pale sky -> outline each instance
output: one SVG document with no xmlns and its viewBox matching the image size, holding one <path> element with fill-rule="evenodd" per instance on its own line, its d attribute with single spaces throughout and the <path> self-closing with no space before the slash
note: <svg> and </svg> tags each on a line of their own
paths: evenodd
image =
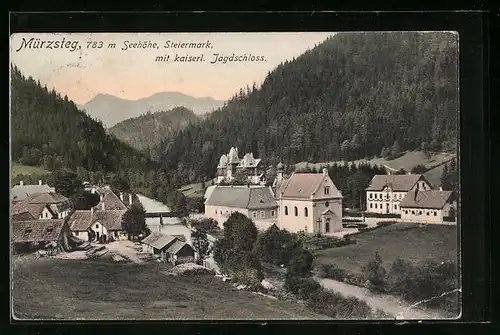
<svg viewBox="0 0 500 335">
<path fill-rule="evenodd" d="M 255 82 L 260 85 L 269 71 L 285 60 L 291 60 L 335 33 L 327 32 L 301 32 L 299 33 L 109 33 L 75 33 L 69 34 L 35 33 L 12 34 L 11 39 L 10 52 L 11 62 L 18 66 L 24 75 L 32 77 L 63 95 L 65 94 L 76 103 L 84 104 L 100 93 L 113 95 L 126 99 L 133 100 L 149 96 L 157 92 L 174 91 L 198 97 L 211 97 L 221 100 L 227 100 L 242 87 L 250 86 Z M 69 48 L 46 49 L 47 43 L 40 48 L 35 48 L 37 39 L 45 41 L 61 41 L 64 37 L 66 41 L 78 41 L 79 49 L 73 51 Z M 215 53 L 225 56 L 264 56 L 264 61 L 259 62 L 243 61 L 211 64 Z M 210 41 L 212 48 L 164 48 L 166 41 L 193 43 L 201 43 Z M 135 42 L 144 41 L 157 42 L 158 48 L 122 50 L 125 41 Z M 203 56 L 204 62 L 174 62 L 175 55 Z M 102 40 L 102 48 L 87 48 L 88 42 L 96 42 L 96 46 Z M 155 61 L 156 57 L 170 55 L 169 61 Z M 23 38 L 27 41 L 33 38 L 32 48 L 26 47 Z M 116 48 L 108 48 L 109 43 L 116 43 Z M 51 43 L 50 47 L 57 47 L 56 43 Z"/>
</svg>

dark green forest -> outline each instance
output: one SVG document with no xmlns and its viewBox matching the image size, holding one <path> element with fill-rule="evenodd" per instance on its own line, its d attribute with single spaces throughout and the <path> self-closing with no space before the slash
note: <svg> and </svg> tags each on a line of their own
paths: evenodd
<svg viewBox="0 0 500 335">
<path fill-rule="evenodd" d="M 199 119 L 194 112 L 184 107 L 176 107 L 170 110 L 152 113 L 148 112 L 140 116 L 122 121 L 109 129 L 109 132 L 126 143 L 139 150 L 149 153 L 149 148 L 157 145 L 161 142 L 162 138 L 170 136 L 176 131 Z"/>
<path fill-rule="evenodd" d="M 242 89 L 221 108 L 210 114 L 204 121 L 190 125 L 173 136 L 165 139 L 155 151 L 167 170 L 174 171 L 180 183 L 207 180 L 212 177 L 221 154 L 227 152 L 231 146 L 237 146 L 240 152 L 250 152 L 274 165 L 279 161 L 289 164 L 307 160 L 311 162 L 356 159 L 390 154 L 395 148 L 400 151 L 417 149 L 456 152 L 458 109 L 458 47 L 457 36 L 451 33 L 340 33 L 291 61 L 286 61 L 269 73 L 259 89 L 255 85 Z"/>
</svg>

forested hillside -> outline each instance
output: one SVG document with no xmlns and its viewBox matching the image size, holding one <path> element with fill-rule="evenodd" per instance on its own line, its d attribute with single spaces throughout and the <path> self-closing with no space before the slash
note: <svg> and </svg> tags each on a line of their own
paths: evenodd
<svg viewBox="0 0 500 335">
<path fill-rule="evenodd" d="M 194 112 L 184 107 L 177 107 L 170 110 L 151 113 L 149 112 L 140 116 L 123 121 L 110 128 L 109 132 L 133 147 L 142 151 L 147 151 L 148 148 L 158 145 L 163 138 L 171 136 L 177 130 L 182 129 L 198 119 Z"/>
<path fill-rule="evenodd" d="M 157 151 L 166 167 L 171 170 L 184 182 L 203 180 L 212 177 L 221 154 L 227 152 L 231 146 L 237 146 L 240 152 L 250 152 L 272 164 L 282 161 L 289 164 L 305 161 L 317 161 L 352 160 L 366 157 L 396 154 L 400 151 L 418 149 L 440 151 L 454 151 L 456 146 L 458 109 L 457 36 L 451 33 L 402 33 L 339 33 L 295 59 L 285 62 L 269 73 L 260 88 L 243 89 L 221 108 L 211 114 L 202 122 L 191 125 L 161 144 Z"/>
<path fill-rule="evenodd" d="M 50 170 L 55 170 L 62 167 L 74 169 L 81 167 L 89 171 L 117 172 L 127 170 L 140 170 L 152 168 L 149 158 L 112 136 L 107 135 L 101 123 L 94 120 L 78 109 L 73 102 L 66 97 L 62 97 L 54 91 L 50 91 L 43 87 L 32 78 L 25 78 L 17 68 L 13 66 L 11 74 L 11 130 L 12 160 L 27 165 L 42 166 Z"/>
</svg>

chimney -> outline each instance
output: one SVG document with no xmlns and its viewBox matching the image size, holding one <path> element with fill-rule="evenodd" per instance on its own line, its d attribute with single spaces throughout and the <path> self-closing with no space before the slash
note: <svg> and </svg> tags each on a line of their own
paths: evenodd
<svg viewBox="0 0 500 335">
<path fill-rule="evenodd" d="M 42 185 L 42 180 L 39 180 L 39 185 Z"/>
<path fill-rule="evenodd" d="M 123 192 L 120 192 L 120 199 L 123 203 L 124 199 L 123 196 Z"/>
<path fill-rule="evenodd" d="M 327 168 L 323 168 L 322 171 L 323 175 L 326 176 L 328 175 L 328 169 Z"/>
<path fill-rule="evenodd" d="M 132 196 L 132 195 L 133 194 L 129 193 L 129 206 L 132 205 L 132 201 L 133 203 L 132 199 L 133 201 Z"/>
<path fill-rule="evenodd" d="M 103 202 L 101 202 L 103 212 L 104 210 L 105 212 L 105 203 Z"/>
<path fill-rule="evenodd" d="M 21 180 L 19 185 L 22 186 L 23 186 L 23 181 Z"/>
</svg>

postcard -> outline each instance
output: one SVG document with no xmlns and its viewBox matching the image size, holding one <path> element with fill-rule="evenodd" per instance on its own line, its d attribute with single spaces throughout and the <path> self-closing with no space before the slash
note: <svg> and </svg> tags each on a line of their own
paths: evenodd
<svg viewBox="0 0 500 335">
<path fill-rule="evenodd" d="M 461 315 L 460 234 L 460 183 L 458 169 L 459 108 L 458 33 L 443 31 L 345 32 L 193 33 L 13 33 L 10 40 L 11 213 L 11 313 L 16 320 L 418 320 L 455 319 Z"/>
</svg>

